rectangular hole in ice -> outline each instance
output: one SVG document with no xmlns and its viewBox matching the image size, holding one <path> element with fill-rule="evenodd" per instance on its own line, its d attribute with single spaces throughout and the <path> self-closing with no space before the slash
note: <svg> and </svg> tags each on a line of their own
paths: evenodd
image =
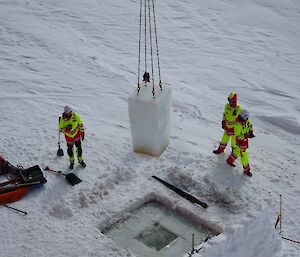
<svg viewBox="0 0 300 257">
<path fill-rule="evenodd" d="M 197 223 L 183 216 L 155 201 L 147 202 L 140 208 L 133 211 L 128 219 L 118 222 L 103 232 L 123 248 L 132 252 L 138 257 L 180 257 L 192 250 L 192 235 L 194 234 L 195 246 L 199 245 L 205 241 L 208 236 L 211 237 L 218 235 L 219 233 L 209 228 L 202 224 Z"/>
</svg>

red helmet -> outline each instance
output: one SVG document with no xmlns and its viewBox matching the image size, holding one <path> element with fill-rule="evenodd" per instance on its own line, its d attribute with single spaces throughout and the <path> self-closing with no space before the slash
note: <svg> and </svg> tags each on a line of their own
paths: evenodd
<svg viewBox="0 0 300 257">
<path fill-rule="evenodd" d="M 228 101 L 230 105 L 232 108 L 236 108 L 237 104 L 237 93 L 235 92 L 231 92 L 228 97 Z"/>
</svg>

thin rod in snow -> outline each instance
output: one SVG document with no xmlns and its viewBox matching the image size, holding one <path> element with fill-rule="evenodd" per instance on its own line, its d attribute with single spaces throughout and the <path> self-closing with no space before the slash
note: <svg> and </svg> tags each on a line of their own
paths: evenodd
<svg viewBox="0 0 300 257">
<path fill-rule="evenodd" d="M 300 244 L 300 241 L 293 240 L 285 237 L 282 237 L 282 239 L 292 242 L 299 244 Z"/>
<path fill-rule="evenodd" d="M 280 193 L 280 215 L 279 213 L 280 218 L 279 223 L 280 221 L 280 235 L 282 232 L 282 196 Z"/>
<path fill-rule="evenodd" d="M 5 204 L 3 206 L 10 209 L 15 211 L 21 214 L 25 215 L 29 214 L 27 212 L 20 210 L 16 208 L 14 208 Z"/>
</svg>

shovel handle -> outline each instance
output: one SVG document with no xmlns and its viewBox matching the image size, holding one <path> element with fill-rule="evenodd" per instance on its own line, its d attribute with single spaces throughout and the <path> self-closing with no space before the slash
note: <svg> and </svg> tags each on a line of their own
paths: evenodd
<svg viewBox="0 0 300 257">
<path fill-rule="evenodd" d="M 64 175 L 64 176 L 66 175 L 61 172 L 63 171 L 57 171 L 50 168 L 48 167 L 50 166 L 47 166 L 43 169 L 47 171 L 48 171 L 57 175 Z"/>
</svg>

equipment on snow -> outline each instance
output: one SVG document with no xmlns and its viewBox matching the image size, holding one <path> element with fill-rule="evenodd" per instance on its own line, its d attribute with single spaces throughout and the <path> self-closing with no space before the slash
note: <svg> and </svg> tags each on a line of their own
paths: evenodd
<svg viewBox="0 0 300 257">
<path fill-rule="evenodd" d="M 204 208 L 208 208 L 208 204 L 204 202 L 201 201 L 195 197 L 188 193 L 182 190 L 167 182 L 161 179 L 156 176 L 152 176 L 152 177 L 160 182 L 178 194 L 184 198 L 188 200 L 193 203 L 195 203 L 199 205 Z"/>
<path fill-rule="evenodd" d="M 7 208 L 8 208 L 17 212 L 24 215 L 27 215 L 28 213 L 24 211 L 18 209 L 7 205 L 5 204 L 2 205 Z"/>
<path fill-rule="evenodd" d="M 34 186 L 41 185 L 47 182 L 43 175 L 42 171 L 38 165 L 25 169 L 21 167 L 16 167 L 12 165 L 7 161 L 5 161 L 0 155 L 0 175 L 7 175 L 7 181 L 0 183 L 0 205 L 17 201 L 24 197 Z"/>
<path fill-rule="evenodd" d="M 300 241 L 293 240 L 285 237 L 282 237 L 282 239 L 295 243 L 300 244 Z"/>
<path fill-rule="evenodd" d="M 60 136 L 60 131 L 58 131 L 58 145 L 57 156 L 62 157 L 60 156 L 64 156 L 64 153 L 62 148 L 61 150 L 60 143 L 61 143 Z M 59 117 L 59 123 L 61 118 L 62 117 Z"/>
<path fill-rule="evenodd" d="M 20 200 L 29 192 L 32 187 L 28 185 L 17 185 L 19 186 L 14 186 L 6 187 L 3 191 L 3 188 L 0 188 L 0 205 L 2 205 L 8 203 L 15 202 Z"/>
<path fill-rule="evenodd" d="M 66 177 L 67 182 L 73 186 L 82 182 L 82 180 L 73 173 L 64 174 L 62 171 L 57 171 L 52 169 L 47 166 L 43 169 L 50 172 L 56 175 L 61 175 Z"/>
</svg>

